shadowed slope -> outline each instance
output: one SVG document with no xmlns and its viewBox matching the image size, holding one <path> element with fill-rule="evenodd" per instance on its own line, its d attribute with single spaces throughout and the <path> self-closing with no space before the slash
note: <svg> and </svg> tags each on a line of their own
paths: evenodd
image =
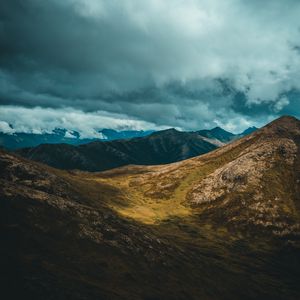
<svg viewBox="0 0 300 300">
<path fill-rule="evenodd" d="M 95 142 L 78 146 L 73 146 L 64 144 L 54 145 L 47 144 L 32 148 L 19 149 L 17 153 L 27 158 L 44 163 L 57 168 L 64 169 L 77 169 L 91 171 L 98 171 L 105 170 L 130 164 L 148 165 L 169 163 L 178 161 L 211 151 L 217 148 L 221 144 L 219 142 L 202 137 L 195 133 L 180 132 L 174 129 L 170 129 L 154 133 L 146 137 L 130 139 L 131 140 L 122 140 L 103 142 Z"/>
</svg>

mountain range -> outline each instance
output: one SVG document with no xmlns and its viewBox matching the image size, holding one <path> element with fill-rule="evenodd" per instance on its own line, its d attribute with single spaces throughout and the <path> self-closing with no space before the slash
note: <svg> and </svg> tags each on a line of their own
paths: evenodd
<svg viewBox="0 0 300 300">
<path fill-rule="evenodd" d="M 224 143 L 227 143 L 234 140 L 244 136 L 252 133 L 258 129 L 254 126 L 248 128 L 242 132 L 238 134 L 234 134 L 225 130 L 220 127 L 216 127 L 210 130 L 201 130 L 197 131 L 198 134 L 204 137 L 217 140 Z"/>
<path fill-rule="evenodd" d="M 64 144 L 43 144 L 36 147 L 20 149 L 16 151 L 18 154 L 36 161 L 44 163 L 57 168 L 66 169 L 76 169 L 90 171 L 101 171 L 130 164 L 145 165 L 152 165 L 170 163 L 179 161 L 209 152 L 243 135 L 244 133 L 236 135 L 217 127 L 215 129 L 195 132 L 184 132 L 173 129 L 169 129 L 152 133 L 146 136 L 128 139 L 123 139 L 111 141 L 97 141 L 77 146 Z"/>
<path fill-rule="evenodd" d="M 12 150 L 29 147 L 35 147 L 42 144 L 63 144 L 78 145 L 85 144 L 96 141 L 109 141 L 123 139 L 128 139 L 147 136 L 156 131 L 153 130 L 123 130 L 103 129 L 98 131 L 99 138 L 82 138 L 79 132 L 67 130 L 63 128 L 56 128 L 50 132 L 38 133 L 21 133 L 23 132 L 8 133 L 0 132 L 0 146 Z M 242 133 L 236 135 L 226 131 L 219 127 L 217 127 L 211 130 L 203 130 L 197 131 L 201 136 L 216 139 L 222 142 L 228 142 L 233 139 L 248 134 L 257 129 L 256 127 L 250 127 Z M 10 125 L 12 131 L 14 126 Z"/>
<path fill-rule="evenodd" d="M 151 130 L 146 131 L 140 130 L 123 130 L 119 131 L 111 129 L 103 129 L 98 132 L 99 138 L 82 138 L 78 131 L 69 131 L 65 129 L 61 128 L 56 128 L 50 132 L 40 133 L 24 133 L 18 132 L 11 134 L 0 132 L 0 146 L 1 146 L 7 149 L 13 150 L 26 147 L 35 147 L 41 144 L 61 144 L 61 143 L 73 145 L 79 145 L 101 140 L 107 141 L 111 140 L 122 139 L 127 139 L 135 137 L 140 137 L 148 135 L 155 131 Z M 13 129 L 12 125 L 10 129 Z"/>
<path fill-rule="evenodd" d="M 125 166 L 102 172 L 69 171 L 56 169 L 21 157 L 11 152 L 0 150 L 0 230 L 2 245 L 0 249 L 1 281 L 1 292 L 7 299 L 137 299 L 300 299 L 300 121 L 291 117 L 283 117 L 252 133 L 203 155 L 166 165 L 146 166 Z M 151 134 L 151 139 L 159 139 L 159 134 Z M 173 136 L 174 129 L 164 133 Z"/>
</svg>

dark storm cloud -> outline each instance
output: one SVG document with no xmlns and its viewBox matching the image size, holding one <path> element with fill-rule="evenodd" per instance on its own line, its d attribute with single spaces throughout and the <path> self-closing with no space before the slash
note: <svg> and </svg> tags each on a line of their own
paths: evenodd
<svg viewBox="0 0 300 300">
<path fill-rule="evenodd" d="M 11 109 L 29 113 L 21 107 L 40 107 L 45 109 L 44 120 L 48 112 L 53 116 L 51 108 L 55 109 L 60 117 L 69 109 L 74 110 L 77 114 L 107 112 L 113 120 L 114 114 L 133 122 L 143 121 L 145 126 L 173 126 L 185 129 L 194 129 L 219 125 L 235 130 L 253 124 L 260 125 L 279 114 L 287 113 L 299 116 L 300 64 L 299 42 L 300 38 L 300 2 L 294 1 L 190 0 L 145 1 L 131 0 L 121 1 L 87 0 L 44 1 L 34 0 L 1 0 L 0 5 L 0 102 L 2 109 L 9 104 L 11 119 L 15 116 Z M 41 129 L 43 121 L 37 126 Z"/>
</svg>

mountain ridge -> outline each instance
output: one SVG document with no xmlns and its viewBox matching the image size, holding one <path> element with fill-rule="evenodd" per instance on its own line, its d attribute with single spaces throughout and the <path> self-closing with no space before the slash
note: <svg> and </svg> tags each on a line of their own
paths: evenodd
<svg viewBox="0 0 300 300">
<path fill-rule="evenodd" d="M 161 132 L 153 133 L 145 137 L 135 138 L 128 140 L 120 140 L 104 142 L 93 142 L 88 144 L 76 146 L 66 145 L 41 145 L 35 148 L 21 149 L 16 151 L 19 155 L 63 169 L 78 169 L 90 171 L 99 171 L 129 164 L 142 164 L 147 165 L 169 163 L 184 159 L 216 149 L 219 145 L 214 141 L 210 141 L 202 137 L 195 133 L 188 133 L 170 129 Z"/>
<path fill-rule="evenodd" d="M 146 165 L 150 165 L 170 163 L 183 160 L 192 157 L 209 152 L 240 136 L 241 135 L 234 135 L 220 128 L 203 131 L 203 135 L 199 132 L 189 132 L 179 131 L 173 128 L 163 130 L 151 133 L 146 136 L 122 140 L 108 141 L 95 141 L 86 144 L 73 147 L 61 144 L 49 145 L 45 144 L 32 148 L 27 148 L 16 150 L 17 153 L 25 157 L 62 169 L 77 169 L 89 171 L 101 171 L 130 164 Z"/>
<path fill-rule="evenodd" d="M 141 137 L 146 136 L 150 134 L 155 131 L 150 130 L 146 131 L 128 130 L 118 131 L 111 129 L 103 129 L 98 132 L 99 137 L 89 138 L 81 138 L 79 132 L 75 131 L 70 131 L 66 129 L 60 128 L 56 128 L 51 132 L 47 132 L 38 134 L 36 133 L 25 133 L 19 132 L 8 134 L 0 132 L 0 145 L 8 149 L 13 150 L 28 147 L 35 147 L 42 144 L 59 144 L 63 143 L 73 145 L 77 145 L 86 144 L 95 141 L 108 141 L 120 139 L 127 139 L 137 137 Z"/>
<path fill-rule="evenodd" d="M 56 128 L 51 132 L 47 132 L 38 134 L 36 133 L 24 133 L 20 132 L 10 133 L 6 133 L 0 132 L 0 145 L 6 149 L 13 150 L 30 147 L 35 147 L 44 144 L 59 144 L 63 143 L 73 145 L 77 145 L 86 144 L 95 141 L 110 141 L 124 139 L 129 139 L 139 137 L 144 137 L 156 132 L 163 132 L 164 130 L 157 131 L 151 130 L 123 130 L 103 129 L 98 131 L 99 137 L 89 138 L 81 138 L 80 133 L 74 130 L 69 130 L 61 128 Z M 216 128 L 209 130 L 201 130 L 204 132 L 203 137 L 210 136 L 213 140 L 218 140 L 220 145 L 223 141 L 219 141 L 214 132 Z M 232 139 L 241 137 L 257 129 L 258 128 L 252 127 L 239 134 L 233 134 L 226 132 L 232 136 Z M 227 138 L 226 142 L 232 140 Z M 190 131 L 182 131 L 188 133 Z M 12 125 L 10 129 L 13 129 Z M 169 128 L 168 130 L 173 128 Z"/>
</svg>

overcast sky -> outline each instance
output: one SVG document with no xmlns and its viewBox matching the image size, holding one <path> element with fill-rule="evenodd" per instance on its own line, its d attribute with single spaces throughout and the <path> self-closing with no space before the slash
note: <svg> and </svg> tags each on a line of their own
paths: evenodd
<svg viewBox="0 0 300 300">
<path fill-rule="evenodd" d="M 142 129 L 173 127 L 189 130 L 209 128 L 219 125 L 236 133 L 252 125 L 260 126 L 281 115 L 290 114 L 300 118 L 300 0 L 294 0 L 127 0 L 25 0 L 0 0 L 0 130 L 10 132 L 9 123 L 18 131 L 33 131 L 38 132 L 64 126 L 68 129 L 75 129 L 87 136 L 95 135 L 97 130 L 104 127 L 119 129 L 125 128 Z"/>
</svg>

